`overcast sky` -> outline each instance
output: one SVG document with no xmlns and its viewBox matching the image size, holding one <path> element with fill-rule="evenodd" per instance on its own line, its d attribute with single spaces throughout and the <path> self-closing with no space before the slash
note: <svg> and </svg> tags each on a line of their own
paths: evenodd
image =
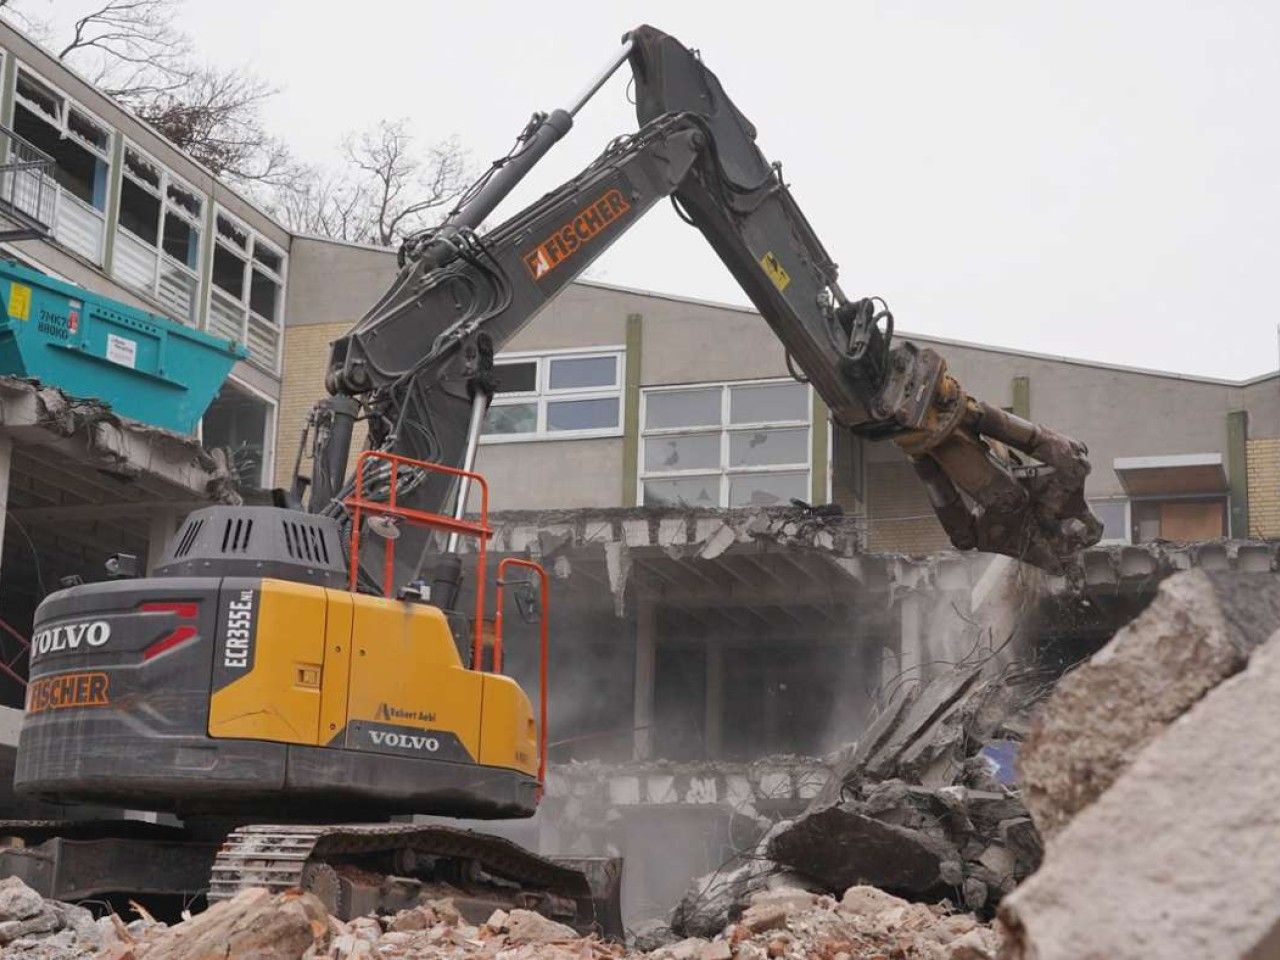
<svg viewBox="0 0 1280 960">
<path fill-rule="evenodd" d="M 187 0 L 183 24 L 212 61 L 250 66 L 283 88 L 268 110 L 272 127 L 304 157 L 331 158 L 343 133 L 381 118 L 408 117 L 424 140 L 457 136 L 480 163 L 504 152 L 532 110 L 564 105 L 605 60 L 626 28 L 647 21 L 699 49 L 739 107 L 756 125 L 765 155 L 781 162 L 797 197 L 841 269 L 842 285 L 852 295 L 882 294 L 903 330 L 1104 361 L 1234 378 L 1275 370 L 1278 364 L 1275 279 L 1280 272 L 1280 55 L 1280 3 L 1231 0 L 1201 4 L 1165 0 L 988 2 L 869 0 L 837 3 L 574 0 L 534 3 L 373 0 L 343 4 L 298 0 Z M 601 281 L 735 303 L 746 301 L 700 236 L 663 205 L 603 257 L 590 274 Z M 613 136 L 636 126 L 621 75 L 579 117 L 578 126 L 498 214 L 509 213 L 578 170 Z M 83 0 L 29 0 L 28 9 L 58 16 L 85 8 Z"/>
</svg>

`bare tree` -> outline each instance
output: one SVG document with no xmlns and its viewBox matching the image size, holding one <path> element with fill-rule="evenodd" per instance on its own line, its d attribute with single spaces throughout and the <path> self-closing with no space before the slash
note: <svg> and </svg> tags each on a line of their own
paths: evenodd
<svg viewBox="0 0 1280 960">
<path fill-rule="evenodd" d="M 394 247 L 406 236 L 438 222 L 469 181 L 469 157 L 454 138 L 438 142 L 418 153 L 406 120 L 393 121 L 382 120 L 366 131 L 346 136 L 343 145 L 345 168 L 338 173 L 314 171 L 293 191 L 280 196 L 276 214 L 295 230 L 342 240 Z"/>
<path fill-rule="evenodd" d="M 191 68 L 182 83 L 171 90 L 155 89 L 140 93 L 130 92 L 119 95 L 139 117 L 155 126 L 179 147 L 218 175 L 242 182 L 277 187 L 291 183 L 299 169 L 283 142 L 267 133 L 261 118 L 261 106 L 278 91 L 261 78 L 239 70 L 225 70 L 205 66 Z"/>
<path fill-rule="evenodd" d="M 183 0 L 101 0 L 71 23 L 68 36 L 55 37 L 51 27 L 28 14 L 21 0 L 0 0 L 0 9 L 35 34 L 60 59 L 80 70 L 105 92 L 112 95 L 219 176 L 239 182 L 243 186 L 277 187 L 295 179 L 299 168 L 282 142 L 267 133 L 261 117 L 262 106 L 278 91 L 260 77 L 244 70 L 203 65 L 195 57 L 191 40 L 175 24 Z"/>
<path fill-rule="evenodd" d="M 181 88 L 191 75 L 191 40 L 174 26 L 174 15 L 181 0 L 107 0 L 74 21 L 70 38 L 55 45 L 58 59 L 83 67 L 97 85 L 109 94 L 134 99 Z"/>
</svg>

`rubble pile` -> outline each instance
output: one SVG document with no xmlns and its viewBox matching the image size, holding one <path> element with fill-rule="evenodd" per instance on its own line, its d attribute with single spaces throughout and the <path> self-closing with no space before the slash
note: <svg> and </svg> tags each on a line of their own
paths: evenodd
<svg viewBox="0 0 1280 960">
<path fill-rule="evenodd" d="M 1042 853 L 1041 838 L 1017 791 L 1006 783 L 1000 759 L 1014 752 L 1027 727 L 1027 715 L 1040 693 L 1024 691 L 1006 668 L 992 672 L 982 663 L 956 669 L 922 685 L 901 685 L 856 746 L 836 762 L 833 777 L 802 814 L 771 828 L 748 857 L 694 883 L 675 911 L 672 926 L 681 933 L 705 935 L 736 918 L 752 895 L 779 882 L 834 894 L 856 884 L 868 884 L 920 902 L 948 900 L 985 913 L 1038 867 Z"/>
<path fill-rule="evenodd" d="M 80 906 L 44 899 L 15 876 L 0 880 L 0 957 L 27 960 L 63 960 L 94 955 L 104 943 L 104 930 L 116 928 L 112 920 L 96 921 L 90 911 Z"/>
<path fill-rule="evenodd" d="M 217 957 L 262 960 L 585 960 L 883 960 L 994 960 L 996 947 L 995 933 L 972 916 L 911 903 L 866 886 L 851 887 L 840 900 L 795 889 L 781 889 L 756 896 L 736 923 L 708 938 L 668 939 L 648 951 L 581 936 L 568 927 L 527 910 L 497 911 L 482 925 L 468 925 L 449 900 L 438 900 L 386 917 L 360 917 L 346 923 L 328 916 L 315 896 L 295 891 L 274 896 L 261 888 L 246 891 L 176 925 L 137 922 L 127 927 L 114 915 L 94 922 L 86 910 L 47 902 L 14 879 L 0 891 L 0 905 L 16 904 L 16 912 L 77 911 L 78 934 L 68 927 L 55 945 L 55 935 L 33 939 L 23 948 L 13 940 L 0 956 L 66 960 L 206 960 Z"/>
</svg>

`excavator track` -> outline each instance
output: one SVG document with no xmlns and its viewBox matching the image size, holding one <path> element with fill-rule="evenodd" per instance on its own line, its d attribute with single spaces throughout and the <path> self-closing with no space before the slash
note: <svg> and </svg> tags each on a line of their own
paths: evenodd
<svg viewBox="0 0 1280 960">
<path fill-rule="evenodd" d="M 555 861 L 533 854 L 507 839 L 446 826 L 384 823 L 337 825 L 250 825 L 232 831 L 221 846 L 212 867 L 208 895 L 210 902 L 227 899 L 247 888 L 264 887 L 275 892 L 297 888 L 313 891 L 333 914 L 344 919 L 369 912 L 401 909 L 435 898 L 449 897 L 468 920 L 481 923 L 493 909 L 533 908 L 582 932 L 621 937 L 620 892 L 621 860 L 602 859 Z"/>
</svg>

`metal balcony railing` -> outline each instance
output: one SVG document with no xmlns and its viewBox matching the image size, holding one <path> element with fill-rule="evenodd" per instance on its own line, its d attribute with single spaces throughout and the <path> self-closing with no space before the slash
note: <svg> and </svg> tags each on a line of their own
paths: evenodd
<svg viewBox="0 0 1280 960">
<path fill-rule="evenodd" d="M 0 125 L 0 215 L 11 222 L 0 221 L 0 242 L 49 237 L 56 217 L 58 188 L 51 172 L 56 160 L 7 127 Z"/>
</svg>

